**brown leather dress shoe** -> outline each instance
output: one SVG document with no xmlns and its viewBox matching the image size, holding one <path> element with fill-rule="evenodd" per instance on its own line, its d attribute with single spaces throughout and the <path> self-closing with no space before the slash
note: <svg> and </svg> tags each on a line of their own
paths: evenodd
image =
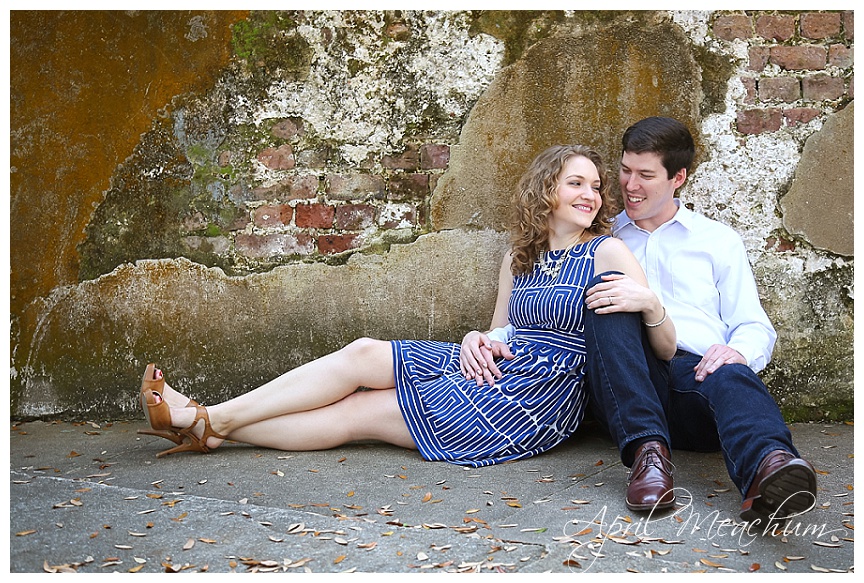
<svg viewBox="0 0 864 583">
<path fill-rule="evenodd" d="M 635 452 L 635 461 L 631 467 L 625 503 L 629 509 L 635 511 L 658 510 L 674 507 L 675 500 L 672 475 L 674 466 L 670 460 L 670 453 L 664 444 L 658 441 L 649 441 L 641 445 Z"/>
<path fill-rule="evenodd" d="M 816 474 L 812 466 L 806 461 L 784 450 L 777 450 L 768 454 L 759 465 L 754 479 L 747 492 L 741 508 L 740 518 L 749 523 L 759 519 L 764 523 L 785 521 L 789 516 L 801 514 L 813 508 L 816 500 Z"/>
</svg>

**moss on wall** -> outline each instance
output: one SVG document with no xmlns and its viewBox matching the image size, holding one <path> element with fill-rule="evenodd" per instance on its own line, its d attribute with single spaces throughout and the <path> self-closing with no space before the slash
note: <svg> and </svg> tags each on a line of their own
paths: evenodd
<svg viewBox="0 0 864 583">
<path fill-rule="evenodd" d="M 486 326 L 489 314 L 477 315 L 494 295 L 495 271 L 505 244 L 507 195 L 530 158 L 552 142 L 584 142 L 599 148 L 614 175 L 623 130 L 646 115 L 673 115 L 685 121 L 699 142 L 699 170 L 688 205 L 744 229 L 759 281 L 777 285 L 767 292 L 766 309 L 782 323 L 780 347 L 764 376 L 790 421 L 848 416 L 852 401 L 852 265 L 808 248 L 802 237 L 761 248 L 770 237 L 785 237 L 771 204 L 787 186 L 781 167 L 811 130 L 799 127 L 747 139 L 734 131 L 735 105 L 726 102 L 731 74 L 741 75 L 739 49 L 693 37 L 714 16 L 699 11 L 676 16 L 663 11 L 497 11 L 437 12 L 379 11 L 12 13 L 12 402 L 16 414 L 132 411 L 141 362 L 162 359 L 185 386 L 213 401 L 269 377 L 362 335 L 456 339 L 468 327 Z M 359 253 L 240 255 L 234 236 L 294 233 L 296 225 L 255 225 L 255 210 L 265 205 L 373 203 L 412 206 L 418 220 L 409 228 L 381 228 L 364 239 Z M 332 179 L 342 174 L 380 180 L 385 187 L 370 194 L 330 193 Z M 423 144 L 448 148 L 449 164 L 419 169 L 411 158 Z M 270 168 L 259 157 L 263 150 L 289 147 L 297 162 L 294 168 Z M 425 172 L 430 184 L 417 195 L 388 190 L 394 181 Z M 286 183 L 311 175 L 312 189 L 294 201 Z M 226 361 L 234 364 L 235 378 L 219 380 Z M 480 274 L 482 282 L 464 279 L 464 273 Z M 465 248 L 481 254 L 467 262 Z"/>
</svg>

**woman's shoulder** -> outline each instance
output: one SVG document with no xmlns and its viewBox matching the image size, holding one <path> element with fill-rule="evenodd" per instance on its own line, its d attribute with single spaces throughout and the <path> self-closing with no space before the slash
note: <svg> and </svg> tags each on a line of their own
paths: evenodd
<svg viewBox="0 0 864 583">
<path fill-rule="evenodd" d="M 609 235 L 600 235 L 595 237 L 589 242 L 595 250 L 595 254 L 611 254 L 625 252 L 629 252 L 629 250 L 621 240 Z"/>
<path fill-rule="evenodd" d="M 596 246 L 594 249 L 594 259 L 607 264 L 619 264 L 623 261 L 628 261 L 633 258 L 633 254 L 623 241 L 615 237 L 606 235 L 595 238 L 592 242 L 596 240 Z"/>
</svg>

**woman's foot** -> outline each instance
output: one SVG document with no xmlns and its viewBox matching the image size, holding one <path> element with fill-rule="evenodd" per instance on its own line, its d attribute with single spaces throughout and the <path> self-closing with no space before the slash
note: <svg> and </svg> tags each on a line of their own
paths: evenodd
<svg viewBox="0 0 864 583">
<path fill-rule="evenodd" d="M 147 381 L 153 381 L 152 385 L 158 384 L 159 388 L 157 391 L 168 404 L 171 407 L 194 407 L 198 403 L 172 388 L 164 379 L 164 375 L 160 369 L 153 367 L 151 374 L 149 366 L 145 376 L 145 385 L 148 384 Z M 152 375 L 152 379 L 147 378 Z"/>
</svg>

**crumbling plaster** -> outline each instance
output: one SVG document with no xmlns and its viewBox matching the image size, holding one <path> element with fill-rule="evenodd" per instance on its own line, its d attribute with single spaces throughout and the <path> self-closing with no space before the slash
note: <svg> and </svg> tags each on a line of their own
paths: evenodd
<svg viewBox="0 0 864 583">
<path fill-rule="evenodd" d="M 804 145 L 832 113 L 782 131 L 743 138 L 735 133 L 735 117 L 743 102 L 747 49 L 745 41 L 720 41 L 710 35 L 711 10 L 610 15 L 608 21 L 584 20 L 577 11 L 547 21 L 521 54 L 508 53 L 508 39 L 472 29 L 472 13 L 402 12 L 395 23 L 390 13 L 310 13 L 292 33 L 291 47 L 305 46 L 299 66 L 282 72 L 271 58 L 263 88 L 243 85 L 254 76 L 240 63 L 223 76 L 210 91 L 178 98 L 153 125 L 173 124 L 173 143 L 163 145 L 167 156 L 183 155 L 192 177 L 210 169 L 214 158 L 229 141 L 236 159 L 204 188 L 214 200 L 225 195 L 231 181 L 260 187 L 275 183 L 285 174 L 263 166 L 253 155 L 261 137 L 275 120 L 298 117 L 308 124 L 308 137 L 335 147 L 338 167 L 373 171 L 382 156 L 399 154 L 407 138 L 434 138 L 450 143 L 455 155 L 432 197 L 432 220 L 425 230 L 409 234 L 417 242 L 382 247 L 381 254 L 354 253 L 344 264 L 296 263 L 244 276 L 229 276 L 181 258 L 128 262 L 92 280 L 58 287 L 13 316 L 22 335 L 13 339 L 13 415 L 134 413 L 134 385 L 146 360 L 161 360 L 179 386 L 212 403 L 362 334 L 384 337 L 413 336 L 458 340 L 467 329 L 485 326 L 491 313 L 498 259 L 507 246 L 501 214 L 477 215 L 491 196 L 506 199 L 507 192 L 465 187 L 458 177 L 471 174 L 471 154 L 483 149 L 471 121 L 489 99 L 488 92 L 524 66 L 521 58 L 543 43 L 550 47 L 618 27 L 644 31 L 656 27 L 692 44 L 694 56 L 682 55 L 691 101 L 669 112 L 691 121 L 700 146 L 699 164 L 681 194 L 686 204 L 739 230 L 746 243 L 765 305 L 780 334 L 774 362 L 764 376 L 783 407 L 795 419 L 838 417 L 849 414 L 852 400 L 852 256 L 815 248 L 800 234 L 793 249 L 780 253 L 765 242 L 774 237 L 788 237 L 780 201 L 794 179 Z M 501 111 L 491 111 L 490 120 L 501 113 L 497 147 L 522 144 L 517 159 L 488 159 L 490 167 L 476 168 L 478 175 L 494 174 L 496 165 L 523 166 L 534 152 L 524 146 L 525 129 Z M 696 48 L 732 64 L 722 101 L 705 108 L 705 87 Z M 631 120 L 623 120 L 599 140 L 614 172 L 617 138 Z M 135 153 L 125 164 L 157 181 L 162 167 L 140 168 Z M 652 115 L 651 104 L 639 104 L 632 114 Z M 623 78 L 622 95 L 640 96 Z M 539 132 L 530 146 L 540 148 Z M 199 159 L 189 152 L 203 146 Z M 565 132 L 545 137 L 571 137 Z"/>
</svg>

